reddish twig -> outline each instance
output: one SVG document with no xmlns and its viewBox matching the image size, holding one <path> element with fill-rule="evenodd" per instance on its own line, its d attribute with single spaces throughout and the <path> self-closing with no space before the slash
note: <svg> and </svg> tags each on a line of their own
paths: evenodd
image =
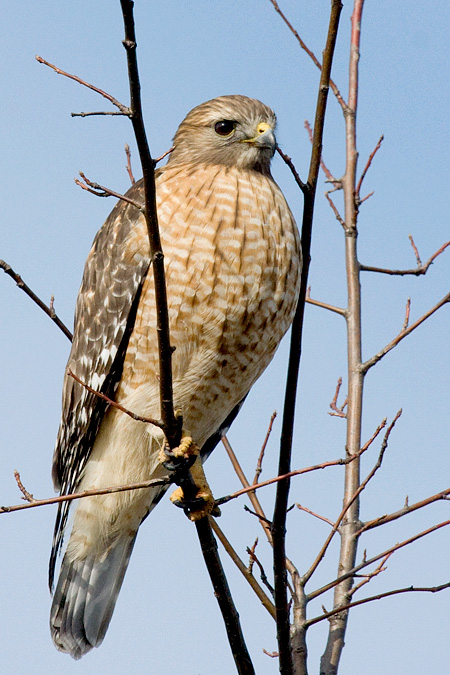
<svg viewBox="0 0 450 675">
<path fill-rule="evenodd" d="M 417 248 L 415 244 L 414 240 L 411 234 L 407 236 L 409 239 L 415 255 L 417 264 L 419 268 L 422 264 L 421 259 Z"/>
<path fill-rule="evenodd" d="M 131 117 L 131 109 L 120 102 L 112 96 L 101 89 L 83 80 L 77 76 L 64 71 L 40 57 L 41 56 L 35 56 L 36 60 L 54 70 L 55 72 L 75 81 L 80 84 L 94 91 L 111 102 L 115 106 L 119 109 L 121 114 L 126 116 Z"/>
<path fill-rule="evenodd" d="M 125 151 L 127 163 L 126 166 L 127 172 L 130 179 L 131 184 L 134 185 L 136 181 L 135 180 L 132 169 L 131 164 L 131 152 L 128 143 L 126 143 L 125 146 Z"/>
<path fill-rule="evenodd" d="M 22 499 L 23 499 L 29 503 L 33 503 L 35 500 L 32 494 L 27 491 L 24 486 L 21 480 L 20 473 L 16 470 L 14 470 L 14 476 L 16 480 L 18 487 L 21 492 L 23 496 Z"/>
<path fill-rule="evenodd" d="M 229 495 L 223 497 L 216 500 L 217 505 L 221 505 L 244 494 L 248 494 L 257 489 L 276 483 L 283 480 L 315 471 L 325 469 L 332 466 L 341 466 L 346 465 L 357 459 L 360 455 L 350 456 L 344 459 L 333 460 L 301 469 L 288 472 L 288 473 L 259 483 L 255 485 L 250 485 Z"/>
<path fill-rule="evenodd" d="M 406 303 L 405 316 L 401 331 L 399 332 L 403 332 L 408 328 L 410 315 L 411 299 L 412 298 L 408 298 Z"/>
<path fill-rule="evenodd" d="M 88 490 L 80 493 L 75 493 L 43 499 L 37 499 L 33 498 L 33 501 L 23 504 L 8 506 L 0 506 L 0 513 L 7 513 L 24 510 L 26 509 L 54 504 L 58 504 L 62 502 L 67 502 L 88 497 L 105 495 L 115 493 L 168 485 L 174 481 L 170 476 L 164 477 L 127 485 L 117 486 Z"/>
<path fill-rule="evenodd" d="M 366 372 L 386 355 L 390 351 L 399 344 L 399 342 L 412 332 L 439 309 L 445 304 L 450 302 L 450 293 L 448 293 L 432 308 L 407 328 L 401 330 L 399 334 L 389 343 L 372 357 L 362 364 L 361 365 L 362 372 Z"/>
<path fill-rule="evenodd" d="M 347 414 L 343 412 L 348 403 L 348 398 L 347 396 L 342 406 L 340 407 L 337 406 L 337 401 L 340 391 L 342 384 L 342 378 L 339 376 L 335 392 L 333 399 L 328 406 L 335 412 L 327 413 L 332 416 L 337 416 L 342 418 L 346 418 Z"/>
<path fill-rule="evenodd" d="M 265 649 L 263 648 L 262 650 L 264 654 L 265 654 L 271 658 L 277 658 L 279 657 L 279 653 L 275 651 L 271 652 L 269 652 Z"/>
<path fill-rule="evenodd" d="M 69 340 L 72 340 L 72 333 L 56 314 L 53 305 L 54 300 L 51 300 L 50 306 L 47 306 L 31 289 L 23 280 L 21 276 L 14 271 L 9 264 L 2 260 L 0 260 L 0 268 L 4 270 L 4 272 L 14 280 L 19 288 L 24 291 L 26 295 L 32 299 L 34 303 L 38 305 L 51 319 L 61 330 Z"/>
<path fill-rule="evenodd" d="M 172 152 L 174 150 L 174 146 L 173 146 L 168 150 L 164 152 L 164 153 L 154 160 L 154 164 L 156 165 Z"/>
<path fill-rule="evenodd" d="M 136 421 L 147 423 L 151 424 L 160 428 L 164 431 L 165 429 L 164 424 L 161 420 L 157 420 L 153 418 L 139 415 L 124 407 L 101 392 L 94 389 L 80 379 L 70 369 L 67 374 L 91 393 L 105 401 L 112 407 L 113 407 L 124 413 Z"/>
<path fill-rule="evenodd" d="M 98 184 L 98 183 L 91 181 L 80 170 L 79 174 L 84 182 L 84 183 L 75 178 L 75 182 L 78 186 L 96 196 L 101 197 L 107 197 L 111 196 L 124 201 L 132 205 L 141 212 L 145 214 L 145 209 L 144 205 L 131 199 L 128 197 Z"/>
<path fill-rule="evenodd" d="M 342 316 L 345 316 L 346 310 L 339 307 L 334 306 L 324 302 L 315 300 L 310 297 L 311 287 L 309 286 L 306 293 L 305 302 L 328 310 L 336 313 Z"/>
<path fill-rule="evenodd" d="M 269 0 L 277 13 L 278 13 L 297 40 L 300 46 L 308 55 L 319 70 L 322 70 L 322 66 L 312 51 L 307 46 L 279 7 L 276 0 Z M 332 79 L 329 80 L 329 85 L 341 106 L 344 111 L 348 108 L 338 88 Z"/>
<path fill-rule="evenodd" d="M 326 612 L 322 615 L 311 620 L 307 621 L 307 628 L 334 615 L 352 608 L 361 605 L 388 597 L 409 592 L 428 592 L 435 593 L 450 588 L 450 582 L 438 586 L 432 587 L 417 587 L 411 586 L 382 593 L 376 595 L 343 605 L 328 612 Z"/>
<path fill-rule="evenodd" d="M 223 546 L 225 550 L 258 597 L 264 607 L 275 620 L 276 616 L 275 609 L 273 602 L 266 594 L 254 577 L 251 571 L 246 566 L 236 552 L 234 548 L 229 541 L 214 518 L 210 518 L 209 520 L 212 529 Z"/>
<path fill-rule="evenodd" d="M 261 449 L 258 459 L 254 477 L 253 484 L 257 484 L 260 476 L 262 472 L 262 464 L 266 447 L 271 433 L 274 421 L 277 415 L 276 411 L 274 411 L 271 416 L 268 429 L 264 440 Z"/>
<path fill-rule="evenodd" d="M 250 555 L 249 559 L 249 563 L 247 568 L 250 573 L 252 573 L 254 562 L 254 561 L 251 555 Z M 256 537 L 255 541 L 250 550 L 251 550 L 252 553 L 255 553 L 256 548 L 258 544 L 258 537 Z"/>
<path fill-rule="evenodd" d="M 370 521 L 367 521 L 355 535 L 359 537 L 363 533 L 367 531 L 383 525 L 389 522 L 396 520 L 427 506 L 432 503 L 442 500 L 447 500 L 450 495 L 450 488 L 449 488 L 413 504 L 409 505 L 409 500 L 406 498 L 404 507 L 398 511 L 388 514 L 386 514 Z"/>
<path fill-rule="evenodd" d="M 325 163 L 321 155 L 320 165 L 327 178 L 330 183 L 336 184 L 336 189 L 341 189 L 341 185 L 340 180 L 336 179 L 332 174 L 325 164 Z M 313 143 L 313 133 L 312 129 L 308 120 L 305 120 L 304 125 L 309 137 L 310 142 Z"/>
<path fill-rule="evenodd" d="M 330 196 L 330 194 L 340 189 L 343 189 L 340 187 L 336 187 L 333 189 L 325 192 L 325 196 L 330 206 L 334 213 L 336 218 L 343 228 L 346 229 L 346 226 L 345 221 L 340 214 L 334 202 Z"/>
<path fill-rule="evenodd" d="M 329 520 L 329 519 L 318 514 L 305 507 L 298 503 L 296 503 L 296 507 L 299 509 L 327 523 L 333 527 L 334 525 L 333 521 Z"/>
<path fill-rule="evenodd" d="M 375 570 L 365 575 L 363 575 L 363 579 L 358 583 L 353 586 L 349 593 L 350 597 L 354 597 L 352 596 L 365 585 L 370 582 L 373 578 L 377 576 L 381 573 L 386 570 L 385 564 L 392 554 L 392 552 L 383 558 Z M 362 575 L 355 574 L 354 577 L 355 578 Z"/>
<path fill-rule="evenodd" d="M 381 463 L 381 460 L 387 446 L 387 440 L 391 430 L 397 418 L 397 416 L 385 436 L 378 460 L 374 468 L 369 476 L 358 488 L 351 497 L 347 500 L 332 529 L 311 566 L 302 578 L 304 584 L 306 584 L 314 573 L 323 559 L 334 536 L 342 522 L 346 514 L 352 505 L 358 498 L 360 494 Z M 369 440 L 364 445 L 361 449 L 359 454 L 352 457 L 355 459 L 368 449 L 372 443 L 386 424 L 386 420 L 383 420 Z"/>
<path fill-rule="evenodd" d="M 375 272 L 384 274 L 401 276 L 408 275 L 413 275 L 418 276 L 426 274 L 430 266 L 439 255 L 443 253 L 446 248 L 450 246 L 450 241 L 448 241 L 441 246 L 425 263 L 422 263 L 416 246 L 410 234 L 409 236 L 417 261 L 417 268 L 398 270 L 364 265 L 360 264 L 360 270 L 363 271 Z"/>
<path fill-rule="evenodd" d="M 372 162 L 376 154 L 380 148 L 382 143 L 384 139 L 384 135 L 382 135 L 379 140 L 375 148 L 370 155 L 362 173 L 356 188 L 355 196 L 357 203 L 361 204 L 361 203 L 367 199 L 369 195 L 362 200 L 360 198 L 360 192 L 363 181 Z"/>
</svg>

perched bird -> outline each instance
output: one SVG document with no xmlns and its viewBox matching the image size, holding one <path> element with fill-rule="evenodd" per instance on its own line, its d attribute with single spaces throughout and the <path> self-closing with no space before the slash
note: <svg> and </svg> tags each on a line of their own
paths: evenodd
<svg viewBox="0 0 450 675">
<path fill-rule="evenodd" d="M 236 95 L 219 97 L 195 107 L 178 127 L 168 164 L 157 171 L 156 182 L 158 217 L 164 251 L 173 363 L 174 406 L 182 412 L 185 433 L 193 438 L 205 458 L 234 418 L 245 396 L 269 363 L 292 320 L 298 299 L 301 265 L 299 234 L 290 210 L 270 171 L 270 162 L 276 148 L 274 111 L 259 101 Z M 53 462 L 54 485 L 62 494 L 115 485 L 124 485 L 166 475 L 159 456 L 165 439 L 159 427 L 132 419 L 85 389 L 69 375 L 69 369 L 83 381 L 139 415 L 159 419 L 160 414 L 154 283 L 149 264 L 149 246 L 143 214 L 131 204 L 120 200 L 98 233 L 88 257 L 76 306 L 73 342 L 63 385 L 62 417 Z M 84 498 L 77 503 L 69 542 L 63 559 L 51 609 L 51 632 L 56 647 L 77 659 L 104 640 L 140 524 L 162 496 L 163 487 Z M 59 505 L 48 579 L 52 589 L 56 560 L 67 522 L 69 504 Z M 136 183 L 126 195 L 136 201 L 142 201 L 142 183 Z"/>
</svg>

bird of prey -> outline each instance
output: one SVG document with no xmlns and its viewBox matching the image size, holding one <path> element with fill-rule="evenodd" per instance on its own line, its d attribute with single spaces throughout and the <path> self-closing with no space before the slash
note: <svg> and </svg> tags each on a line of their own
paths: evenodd
<svg viewBox="0 0 450 675">
<path fill-rule="evenodd" d="M 164 253 L 173 362 L 174 407 L 182 412 L 184 434 L 194 439 L 204 459 L 233 420 L 244 398 L 271 360 L 295 313 L 300 283 L 301 254 L 298 230 L 283 194 L 271 176 L 270 163 L 276 147 L 274 111 L 259 101 L 236 94 L 207 101 L 190 111 L 175 133 L 174 148 L 166 165 L 156 172 L 157 211 Z M 62 494 L 147 480 L 167 474 L 159 455 L 165 439 L 161 430 L 152 424 L 133 420 L 80 385 L 68 374 L 71 370 L 82 382 L 103 393 L 138 415 L 160 419 L 159 380 L 154 281 L 149 265 L 149 245 L 144 217 L 137 207 L 121 199 L 98 232 L 87 259 L 75 311 L 74 336 L 63 385 L 62 417 L 53 460 L 53 480 Z M 77 659 L 102 642 L 114 609 L 139 526 L 162 496 L 163 487 L 83 498 L 76 504 L 71 532 L 53 598 L 50 623 L 55 647 Z M 52 589 L 56 561 L 67 523 L 69 506 L 67 502 L 58 510 L 49 574 Z M 142 182 L 135 183 L 126 196 L 142 202 Z"/>
</svg>

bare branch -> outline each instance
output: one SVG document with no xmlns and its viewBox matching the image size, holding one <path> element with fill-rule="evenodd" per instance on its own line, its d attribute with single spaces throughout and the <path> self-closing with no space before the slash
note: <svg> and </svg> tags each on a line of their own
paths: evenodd
<svg viewBox="0 0 450 675">
<path fill-rule="evenodd" d="M 300 47 L 305 51 L 319 70 L 322 70 L 322 66 L 312 51 L 308 48 L 292 25 L 279 7 L 276 0 L 269 0 L 273 6 L 275 10 L 280 16 L 299 43 Z M 339 90 L 334 81 L 330 79 L 329 84 L 341 107 L 345 110 L 347 106 Z"/>
<path fill-rule="evenodd" d="M 280 155 L 291 171 L 297 184 L 304 193 L 306 188 L 305 184 L 301 179 L 293 163 L 291 158 L 281 150 L 279 146 L 277 145 L 276 149 L 279 155 Z"/>
<path fill-rule="evenodd" d="M 386 514 L 370 521 L 366 522 L 356 534 L 359 537 L 362 533 L 398 519 L 416 511 L 417 510 L 423 508 L 436 501 L 449 499 L 450 493 L 450 488 L 449 488 L 413 504 L 409 505 L 408 499 L 406 499 L 404 507 L 397 511 L 390 514 Z"/>
<path fill-rule="evenodd" d="M 273 603 L 258 583 L 249 569 L 245 565 L 232 546 L 219 526 L 214 518 L 210 518 L 210 523 L 215 534 L 232 560 L 238 568 L 241 573 L 250 585 L 254 591 L 264 607 L 275 620 L 276 617 L 275 607 Z"/>
<path fill-rule="evenodd" d="M 335 189 L 339 189 L 340 184 L 340 180 L 335 178 L 331 172 L 327 167 L 324 161 L 322 156 L 320 160 L 320 165 L 327 178 L 330 183 L 337 184 Z M 304 125 L 307 131 L 310 142 L 313 143 L 313 132 L 310 124 L 308 120 L 305 120 Z"/>
<path fill-rule="evenodd" d="M 379 140 L 375 148 L 370 155 L 362 173 L 356 188 L 356 194 L 355 194 L 357 202 L 361 203 L 369 197 L 365 197 L 363 201 L 360 198 L 360 192 L 363 181 L 372 162 L 376 154 L 380 148 L 382 143 L 384 139 L 384 135 L 382 135 Z"/>
<path fill-rule="evenodd" d="M 346 310 L 339 307 L 334 306 L 324 302 L 313 299 L 310 296 L 311 287 L 309 286 L 307 290 L 305 301 L 310 304 L 323 308 L 333 312 L 345 317 L 346 313 Z"/>
<path fill-rule="evenodd" d="M 359 601 L 352 602 L 324 613 L 323 615 L 307 621 L 307 628 L 334 615 L 341 612 L 366 603 L 396 595 L 411 592 L 428 592 L 435 593 L 450 588 L 450 582 L 438 586 L 432 587 L 416 587 L 412 586 L 400 589 L 397 589 L 359 600 Z"/>
<path fill-rule="evenodd" d="M 339 186 L 331 190 L 325 192 L 325 196 L 330 206 L 334 213 L 336 218 L 343 228 L 345 230 L 346 226 L 345 221 L 340 214 L 334 202 L 330 196 L 330 194 L 338 190 L 343 189 L 341 188 L 343 187 Z"/>
<path fill-rule="evenodd" d="M 109 94 L 97 87 L 83 80 L 77 76 L 64 71 L 40 57 L 41 56 L 35 56 L 36 60 L 54 70 L 55 72 L 75 81 L 80 84 L 94 91 L 111 102 L 115 106 L 120 110 L 121 114 L 130 117 L 132 113 L 129 107 L 125 106 Z"/>
<path fill-rule="evenodd" d="M 271 433 L 274 421 L 277 415 L 276 411 L 274 411 L 271 416 L 268 429 L 264 440 L 261 449 L 257 462 L 253 484 L 257 484 L 262 471 L 262 464 L 266 447 Z"/>
<path fill-rule="evenodd" d="M 135 180 L 132 169 L 131 164 L 131 152 L 128 143 L 126 143 L 125 146 L 125 150 L 127 162 L 126 167 L 128 175 L 130 179 L 131 184 L 134 185 L 136 181 Z"/>
<path fill-rule="evenodd" d="M 85 492 L 68 494 L 44 499 L 37 499 L 33 498 L 33 501 L 26 501 L 28 503 L 9 506 L 0 506 L 0 513 L 9 513 L 26 509 L 72 501 L 77 499 L 81 499 L 87 497 L 98 496 L 133 490 L 144 489 L 168 485 L 173 483 L 173 477 L 166 476 L 158 479 L 154 479 L 132 484 L 119 486 L 115 486 L 83 491 Z"/>
<path fill-rule="evenodd" d="M 124 407 L 120 404 L 99 391 L 92 388 L 75 375 L 70 369 L 68 374 L 91 393 L 106 401 L 110 406 L 115 408 L 126 414 L 136 421 L 151 424 L 165 431 L 164 423 L 161 421 L 154 418 L 141 416 Z"/>
<path fill-rule="evenodd" d="M 329 520 L 329 519 L 318 514 L 305 507 L 298 503 L 296 503 L 296 507 L 299 509 L 327 523 L 333 527 L 334 525 L 333 521 Z"/>
<path fill-rule="evenodd" d="M 303 575 L 302 580 L 304 585 L 307 583 L 316 570 L 323 559 L 334 536 L 338 530 L 346 514 L 361 492 L 369 480 L 366 480 L 365 485 L 361 484 L 351 497 L 346 502 L 342 510 L 332 528 L 317 556 L 308 571 Z M 362 453 L 366 451 L 373 441 L 384 427 L 387 420 L 383 420 L 372 436 L 361 449 L 359 454 L 353 457 L 354 459 L 359 458 Z M 385 448 L 382 447 L 382 451 L 384 455 Z M 312 597 L 310 594 L 308 598 Z"/>
<path fill-rule="evenodd" d="M 16 469 L 14 472 L 14 476 L 16 480 L 18 487 L 21 492 L 23 496 L 22 499 L 23 499 L 29 503 L 31 503 L 35 501 L 33 495 L 26 490 L 21 480 L 20 474 Z"/>
<path fill-rule="evenodd" d="M 80 170 L 79 174 L 84 182 L 84 183 L 77 179 L 74 179 L 76 184 L 83 189 L 99 197 L 107 197 L 111 196 L 124 201 L 132 205 L 142 213 L 145 215 L 145 209 L 142 204 L 126 196 L 116 192 L 95 182 L 91 181 Z"/>
<path fill-rule="evenodd" d="M 274 590 L 272 586 L 271 586 L 269 582 L 263 566 L 256 555 L 254 550 L 247 547 L 246 551 L 249 555 L 253 563 L 256 563 L 260 571 L 261 581 L 267 588 L 272 595 L 274 594 Z"/>
<path fill-rule="evenodd" d="M 450 302 L 450 293 L 448 293 L 432 308 L 407 328 L 403 330 L 389 343 L 372 357 L 365 362 L 361 364 L 361 369 L 363 373 L 365 373 L 395 347 L 406 337 L 444 305 Z"/>
<path fill-rule="evenodd" d="M 446 248 L 450 246 L 450 240 L 445 243 L 424 263 L 421 262 L 418 252 L 411 235 L 409 235 L 410 240 L 414 250 L 417 262 L 417 266 L 416 268 L 400 270 L 390 269 L 364 265 L 360 264 L 360 270 L 363 271 L 375 272 L 390 275 L 395 275 L 399 276 L 412 275 L 418 276 L 426 274 L 430 266 L 438 256 L 444 252 Z"/>
<path fill-rule="evenodd" d="M 342 379 L 343 378 L 339 377 L 337 383 L 335 393 L 332 401 L 330 402 L 329 406 L 334 412 L 327 414 L 334 416 L 344 418 L 348 417 L 346 413 L 344 413 L 344 409 L 348 403 L 348 399 L 347 396 L 342 406 L 340 407 L 337 406 L 337 401 L 340 391 L 342 384 Z"/>
<path fill-rule="evenodd" d="M 125 114 L 127 113 L 122 112 L 112 111 L 94 111 L 92 112 L 85 112 L 73 113 L 75 112 L 70 113 L 72 118 L 73 117 L 82 117 L 82 118 L 90 116 L 129 116 Z"/>
<path fill-rule="evenodd" d="M 0 260 L 0 268 L 4 270 L 4 272 L 14 280 L 19 288 L 25 292 L 35 303 L 45 312 L 64 334 L 69 340 L 72 340 L 72 333 L 56 314 L 53 305 L 54 300 L 52 300 L 50 306 L 47 306 L 31 289 L 23 280 L 22 277 L 13 270 L 10 265 L 3 260 Z"/>
</svg>

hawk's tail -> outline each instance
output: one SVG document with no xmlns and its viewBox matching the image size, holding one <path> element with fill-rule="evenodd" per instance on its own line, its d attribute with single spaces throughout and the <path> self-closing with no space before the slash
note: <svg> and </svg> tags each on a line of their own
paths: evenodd
<svg viewBox="0 0 450 675">
<path fill-rule="evenodd" d="M 59 650 L 70 654 L 74 659 L 78 659 L 93 648 L 101 644 L 112 616 L 136 537 L 128 534 L 117 537 L 106 552 L 97 553 L 80 560 L 70 560 L 66 554 L 63 560 L 60 573 L 51 608 L 50 625 L 53 641 Z"/>
</svg>

